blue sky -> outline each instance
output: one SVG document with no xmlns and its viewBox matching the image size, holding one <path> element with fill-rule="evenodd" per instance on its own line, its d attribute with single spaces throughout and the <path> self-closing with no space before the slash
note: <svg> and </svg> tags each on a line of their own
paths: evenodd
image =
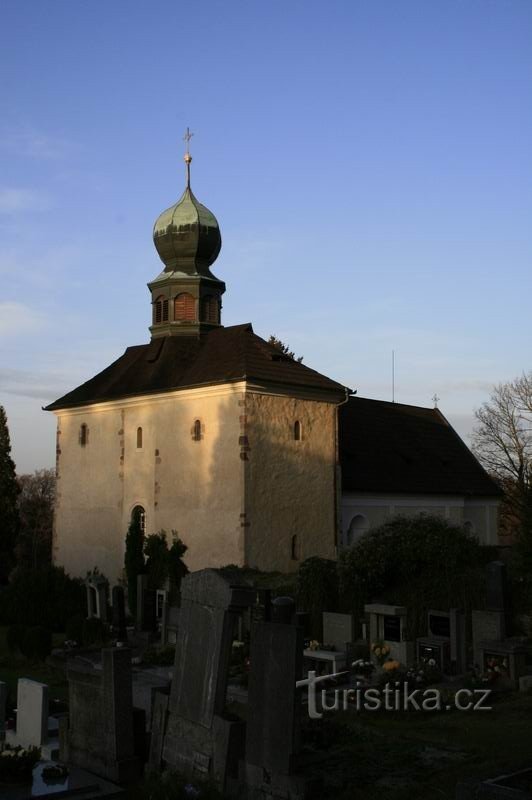
<svg viewBox="0 0 532 800">
<path fill-rule="evenodd" d="M 259 335 L 277 334 L 306 358 L 304 362 L 369 396 L 389 399 L 391 350 L 396 350 L 396 400 L 428 406 L 437 391 L 441 408 L 465 437 L 471 428 L 473 409 L 488 397 L 490 386 L 531 368 L 532 227 L 532 3 L 528 0 L 305 0 L 169 2 L 165 0 L 3 0 L 0 17 L 0 402 L 6 406 L 19 471 L 53 465 L 55 419 L 39 408 L 95 374 L 130 345 L 147 341 L 151 301 L 145 284 L 161 269 L 150 235 L 155 217 L 181 195 L 184 179 L 182 135 L 187 124 L 194 130 L 192 184 L 197 197 L 215 213 L 222 228 L 223 248 L 213 271 L 227 283 L 223 314 L 225 325 L 251 321 Z"/>
</svg>

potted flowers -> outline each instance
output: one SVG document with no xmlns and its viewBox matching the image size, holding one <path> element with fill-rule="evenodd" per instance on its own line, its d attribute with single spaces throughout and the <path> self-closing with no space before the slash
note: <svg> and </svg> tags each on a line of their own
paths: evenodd
<svg viewBox="0 0 532 800">
<path fill-rule="evenodd" d="M 388 660 L 390 655 L 391 650 L 390 646 L 382 642 L 376 642 L 371 645 L 371 652 L 374 657 L 381 668 Z"/>
</svg>

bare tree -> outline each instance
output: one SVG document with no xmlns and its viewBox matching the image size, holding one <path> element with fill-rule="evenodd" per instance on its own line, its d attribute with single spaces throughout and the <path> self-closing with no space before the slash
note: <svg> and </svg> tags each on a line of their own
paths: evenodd
<svg viewBox="0 0 532 800">
<path fill-rule="evenodd" d="M 18 505 L 20 520 L 20 531 L 17 544 L 17 565 L 29 567 L 33 569 L 51 564 L 52 544 L 53 514 L 55 498 L 56 480 L 54 470 L 48 469 L 36 470 L 33 474 L 26 474 L 18 477 L 20 492 L 18 500 Z"/>
<path fill-rule="evenodd" d="M 502 524 L 506 529 L 511 528 L 523 538 L 530 538 L 532 544 L 532 371 L 512 381 L 495 386 L 489 400 L 482 405 L 476 412 L 477 425 L 473 433 L 472 442 L 474 452 L 489 472 L 497 478 L 505 492 L 505 501 L 503 505 Z"/>
</svg>

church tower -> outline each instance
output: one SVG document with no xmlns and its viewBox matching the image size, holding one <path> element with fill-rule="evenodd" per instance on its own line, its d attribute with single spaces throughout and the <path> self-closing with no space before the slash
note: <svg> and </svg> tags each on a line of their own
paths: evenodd
<svg viewBox="0 0 532 800">
<path fill-rule="evenodd" d="M 150 328 L 152 339 L 164 336 L 197 336 L 221 326 L 221 298 L 225 290 L 225 284 L 214 276 L 210 268 L 218 256 L 221 248 L 221 236 L 218 223 L 212 212 L 200 203 L 191 190 L 190 173 L 191 156 L 189 150 L 189 142 L 192 135 L 187 128 L 185 161 L 187 180 L 185 191 L 177 203 L 161 213 L 154 225 L 153 238 L 156 249 L 165 269 L 148 285 L 152 299 L 152 324 Z"/>
</svg>

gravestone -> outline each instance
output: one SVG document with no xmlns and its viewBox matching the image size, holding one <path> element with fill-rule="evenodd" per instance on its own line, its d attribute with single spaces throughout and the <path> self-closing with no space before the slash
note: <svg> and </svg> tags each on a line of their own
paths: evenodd
<svg viewBox="0 0 532 800">
<path fill-rule="evenodd" d="M 1 681 L 0 682 L 0 752 L 3 750 L 5 739 L 6 714 L 7 708 L 7 684 Z"/>
<path fill-rule="evenodd" d="M 155 632 L 157 628 L 156 591 L 148 588 L 148 576 L 144 574 L 137 575 L 137 628 L 139 632 L 151 633 Z"/>
<path fill-rule="evenodd" d="M 69 713 L 68 727 L 62 726 L 60 739 L 61 743 L 61 760 L 113 781 L 125 783 L 135 779 L 139 773 L 139 765 L 134 752 L 134 725 L 132 700 L 131 651 L 127 648 L 104 648 L 102 652 L 102 664 L 100 670 L 82 661 L 69 661 L 67 673 L 69 685 Z"/>
<path fill-rule="evenodd" d="M 254 599 L 254 590 L 245 584 L 237 573 L 207 569 L 186 575 L 181 584 L 181 602 L 174 674 L 170 696 L 167 727 L 164 739 L 163 758 L 167 766 L 191 777 L 197 776 L 212 780 L 222 792 L 229 778 L 236 775 L 238 762 L 243 743 L 243 723 L 229 718 L 224 714 L 232 644 L 239 614 L 250 607 Z"/>
<path fill-rule="evenodd" d="M 307 783 L 303 777 L 297 773 L 297 756 L 300 750 L 301 726 L 301 700 L 296 691 L 296 683 L 301 677 L 302 667 L 303 630 L 291 622 L 276 621 L 275 610 L 272 622 L 255 623 L 252 628 L 250 661 L 251 667 L 249 684 L 248 719 L 246 734 L 246 755 L 240 769 L 241 782 L 245 787 L 247 800 L 292 798 L 305 798 Z M 284 619 L 293 619 L 295 606 L 292 600 L 292 609 L 284 604 Z"/>
<path fill-rule="evenodd" d="M 16 743 L 25 748 L 32 747 L 40 747 L 46 744 L 48 733 L 49 699 L 49 691 L 47 685 L 25 678 L 18 679 L 17 693 Z"/>
<path fill-rule="evenodd" d="M 324 645 L 332 645 L 337 650 L 342 652 L 346 650 L 346 645 L 355 641 L 355 619 L 353 615 L 328 612 L 323 612 L 323 641 Z"/>
<path fill-rule="evenodd" d="M 406 635 L 407 613 L 406 607 L 379 603 L 365 604 L 365 611 L 369 616 L 369 623 L 370 643 L 382 642 L 390 646 L 390 659 L 397 660 L 406 666 L 413 663 L 415 649 L 413 641 L 407 640 Z"/>
<path fill-rule="evenodd" d="M 153 771 L 157 772 L 161 769 L 164 743 L 167 721 L 169 701 L 169 692 L 157 691 L 154 698 L 152 714 L 151 727 L 150 749 L 149 753 L 148 766 L 149 771 Z"/>
<path fill-rule="evenodd" d="M 472 636 L 474 661 L 481 669 L 483 660 L 481 648 L 481 643 L 486 642 L 499 642 L 505 639 L 506 633 L 505 613 L 501 610 L 472 610 Z"/>
<path fill-rule="evenodd" d="M 126 617 L 125 612 L 125 596 L 123 587 L 118 585 L 113 587 L 112 592 L 112 624 L 114 636 L 120 641 L 127 641 Z"/>
<path fill-rule="evenodd" d="M 451 675 L 463 674 L 467 666 L 466 662 L 467 658 L 465 632 L 465 615 L 458 609 L 451 609 L 447 611 L 428 610 L 428 635 L 417 639 L 417 661 L 433 659 L 444 674 Z"/>
<path fill-rule="evenodd" d="M 493 561 L 488 564 L 486 570 L 486 605 L 489 610 L 506 611 L 508 606 L 508 594 L 506 568 L 505 562 L 500 561 Z"/>
<path fill-rule="evenodd" d="M 98 617 L 105 624 L 108 620 L 108 613 L 107 602 L 109 585 L 107 580 L 103 575 L 97 574 L 90 574 L 85 581 L 87 597 L 87 614 L 88 618 Z"/>
</svg>

